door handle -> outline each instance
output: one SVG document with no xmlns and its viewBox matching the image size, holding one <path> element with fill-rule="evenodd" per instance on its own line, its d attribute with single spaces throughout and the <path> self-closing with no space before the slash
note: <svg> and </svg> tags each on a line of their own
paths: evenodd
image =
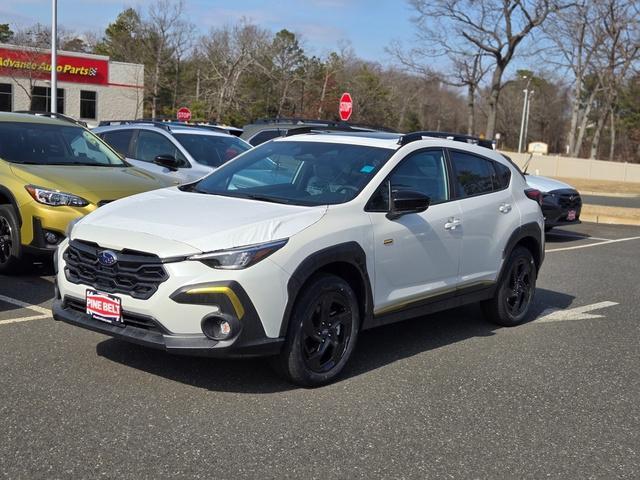
<svg viewBox="0 0 640 480">
<path fill-rule="evenodd" d="M 447 230 L 454 230 L 459 226 L 461 225 L 461 221 L 458 218 L 452 217 L 448 219 L 447 223 L 445 223 L 444 228 Z"/>
<path fill-rule="evenodd" d="M 507 203 L 504 203 L 499 206 L 499 211 L 502 213 L 508 213 L 511 211 L 512 207 L 511 205 Z"/>
</svg>

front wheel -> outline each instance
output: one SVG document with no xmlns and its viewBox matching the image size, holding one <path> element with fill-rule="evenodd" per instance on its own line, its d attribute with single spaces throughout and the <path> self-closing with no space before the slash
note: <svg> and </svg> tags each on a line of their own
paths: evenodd
<svg viewBox="0 0 640 480">
<path fill-rule="evenodd" d="M 311 279 L 306 285 L 293 310 L 285 345 L 280 355 L 276 360 L 277 370 L 293 383 L 305 387 L 314 387 L 329 383 L 337 377 L 344 367 L 354 350 L 360 326 L 359 309 L 357 298 L 353 290 L 347 282 L 341 278 L 331 274 L 321 274 Z"/>
<path fill-rule="evenodd" d="M 485 315 L 489 320 L 503 326 L 515 326 L 524 322 L 529 312 L 532 300 L 535 292 L 537 272 L 534 260 L 530 251 L 523 247 L 516 247 L 508 259 L 498 284 L 495 296 L 481 304 Z"/>
<path fill-rule="evenodd" d="M 16 215 L 13 207 L 6 205 L 0 205 L 0 274 L 12 273 L 19 264 L 21 257 L 21 252 L 20 233 Z"/>
</svg>

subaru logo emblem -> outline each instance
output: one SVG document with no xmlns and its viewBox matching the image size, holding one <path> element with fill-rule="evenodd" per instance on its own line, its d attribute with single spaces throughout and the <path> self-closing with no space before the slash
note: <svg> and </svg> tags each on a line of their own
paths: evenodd
<svg viewBox="0 0 640 480">
<path fill-rule="evenodd" d="M 98 253 L 98 260 L 101 265 L 107 266 L 111 266 L 117 263 L 117 256 L 115 252 L 107 250 L 105 250 Z"/>
</svg>

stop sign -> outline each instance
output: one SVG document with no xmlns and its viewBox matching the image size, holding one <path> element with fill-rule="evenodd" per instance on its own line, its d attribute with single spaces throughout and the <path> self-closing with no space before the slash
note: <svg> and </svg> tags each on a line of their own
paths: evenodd
<svg viewBox="0 0 640 480">
<path fill-rule="evenodd" d="M 180 121 L 188 122 L 191 118 L 191 112 L 189 108 L 185 107 L 181 107 L 177 112 L 177 119 Z"/>
<path fill-rule="evenodd" d="M 346 92 L 341 95 L 339 106 L 339 114 L 342 121 L 348 121 L 352 114 L 353 110 L 353 103 L 351 95 Z"/>
</svg>

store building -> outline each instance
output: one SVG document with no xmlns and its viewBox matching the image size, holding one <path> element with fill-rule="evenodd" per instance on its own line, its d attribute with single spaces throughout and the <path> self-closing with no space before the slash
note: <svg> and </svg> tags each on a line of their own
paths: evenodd
<svg viewBox="0 0 640 480">
<path fill-rule="evenodd" d="M 59 51 L 57 58 L 58 83 L 57 94 L 57 111 L 94 125 L 103 120 L 132 119 L 142 117 L 144 86 L 144 65 L 111 61 L 107 56 L 71 52 Z M 51 90 L 50 86 L 51 58 L 50 51 L 4 44 L 0 44 L 0 111 L 17 111 L 22 110 L 51 111 Z"/>
</svg>

